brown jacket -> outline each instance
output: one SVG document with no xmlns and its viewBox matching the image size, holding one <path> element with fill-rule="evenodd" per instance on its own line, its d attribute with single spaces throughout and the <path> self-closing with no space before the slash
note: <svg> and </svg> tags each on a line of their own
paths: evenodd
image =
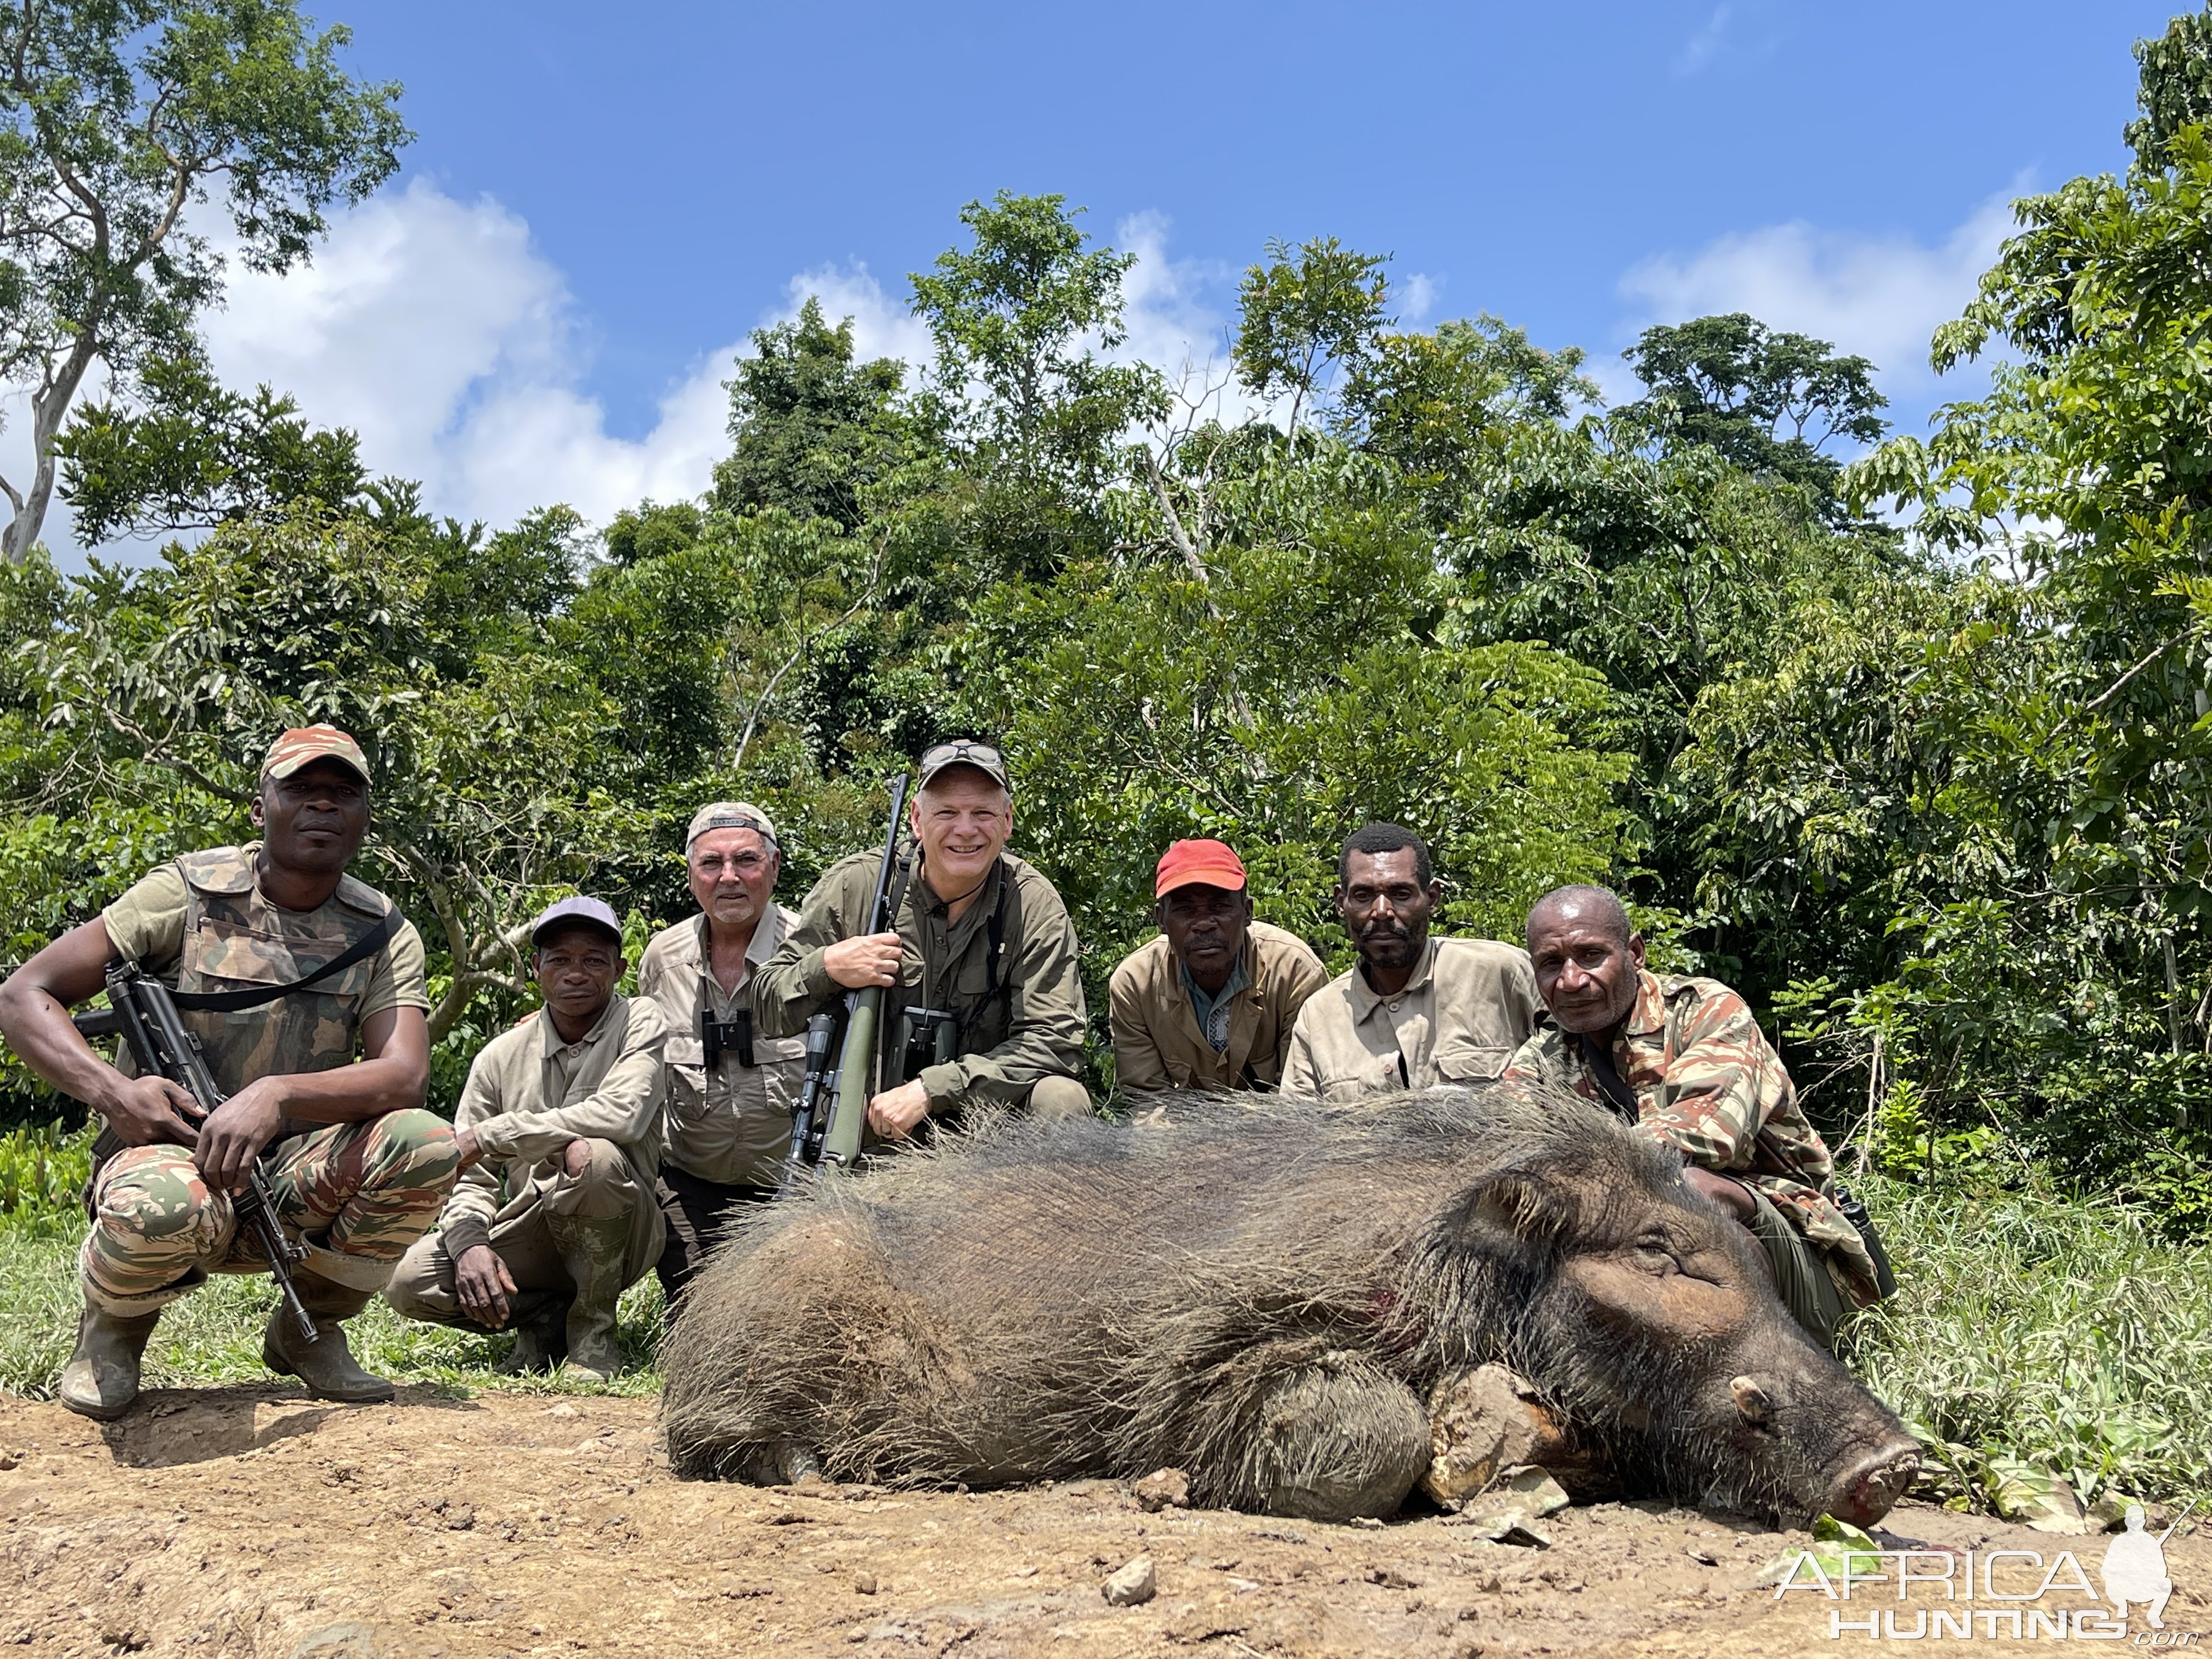
<svg viewBox="0 0 2212 1659">
<path fill-rule="evenodd" d="M 1358 965 L 1307 1000 L 1298 1018 L 1283 1084 L 1284 1093 L 1309 1098 L 1346 1100 L 1407 1088 L 1419 1091 L 1443 1084 L 1495 1081 L 1533 1030 L 1541 1006 L 1528 954 L 1520 948 L 1495 941 L 1431 937 L 1421 963 L 1403 992 L 1387 1000 L 1376 994 Z"/>
<path fill-rule="evenodd" d="M 1200 1030 L 1179 963 L 1163 935 L 1138 948 L 1115 969 L 1109 985 L 1110 1019 L 1118 1087 L 1133 1092 L 1178 1088 L 1232 1090 L 1279 1087 L 1297 1013 L 1309 997 L 1328 982 L 1327 970 L 1310 946 L 1285 930 L 1256 921 L 1250 924 L 1242 960 L 1248 985 L 1237 994 L 1231 1009 L 1227 1048 L 1217 1053 Z"/>
</svg>

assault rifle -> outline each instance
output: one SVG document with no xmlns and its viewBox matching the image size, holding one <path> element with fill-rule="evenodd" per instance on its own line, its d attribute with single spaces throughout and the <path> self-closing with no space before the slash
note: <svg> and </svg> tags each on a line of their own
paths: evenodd
<svg viewBox="0 0 2212 1659">
<path fill-rule="evenodd" d="M 159 1074 L 190 1092 L 203 1116 L 213 1112 L 224 1100 L 207 1067 L 198 1039 L 184 1028 L 167 985 L 120 958 L 105 970 L 111 1007 L 73 1016 L 74 1025 L 87 1038 L 121 1036 L 142 1075 Z M 238 1225 L 250 1230 L 267 1259 L 284 1305 L 308 1343 L 319 1340 L 314 1322 L 301 1300 L 292 1278 L 291 1267 L 307 1259 L 307 1250 L 285 1234 L 276 1216 L 273 1196 L 257 1163 L 247 1167 L 246 1186 L 231 1198 Z M 95 1166 L 124 1148 L 120 1139 L 109 1128 L 96 1139 L 94 1149 Z"/>
<path fill-rule="evenodd" d="M 807 1026 L 805 1070 L 794 1113 L 783 1185 L 787 1191 L 802 1168 L 827 1163 L 835 1169 L 849 1169 L 858 1158 L 870 1097 L 884 992 L 879 986 L 847 991 L 839 1007 L 816 1014 Z M 908 778 L 902 773 L 891 783 L 890 825 L 864 934 L 893 932 L 894 881 L 902 864 L 898 847 Z"/>
</svg>

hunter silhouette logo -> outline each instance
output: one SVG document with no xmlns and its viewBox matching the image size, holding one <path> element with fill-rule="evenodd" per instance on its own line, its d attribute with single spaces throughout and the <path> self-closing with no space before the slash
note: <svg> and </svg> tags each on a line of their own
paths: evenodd
<svg viewBox="0 0 2212 1659">
<path fill-rule="evenodd" d="M 2179 1523 L 2179 1519 L 2154 1537 L 2144 1531 L 2144 1510 L 2140 1504 L 2130 1504 L 2124 1512 L 2123 1533 L 2108 1546 L 2100 1569 L 2107 1599 L 2116 1605 L 2119 1620 L 2126 1620 L 2130 1603 L 2143 1604 L 2148 1621 L 2153 1631 L 2164 1630 L 2162 1614 L 2173 1588 L 2166 1571 L 2163 1545 Z"/>
<path fill-rule="evenodd" d="M 2205 1632 L 2167 1630 L 2163 1615 L 2175 1589 L 2165 1558 L 2165 1545 L 2193 1504 L 2160 1533 L 2148 1532 L 2142 1506 L 2131 1504 L 2124 1515 L 2124 1531 L 2107 1544 L 2100 1564 L 2101 1596 L 2074 1552 L 2003 1548 L 1958 1552 L 1946 1548 L 1880 1547 L 1860 1533 L 1819 1551 L 1797 1550 L 1773 1594 L 1777 1601 L 1792 1590 L 1814 1590 L 1832 1601 L 1860 1605 L 1829 1609 L 1829 1636 L 1862 1635 L 1869 1639 L 2110 1640 L 2149 1648 L 2197 1648 L 2205 1642 Z M 2148 1629 L 2131 1632 L 2130 1612 L 2140 1608 Z M 1866 1607 L 1877 1599 L 1921 1606 Z"/>
</svg>

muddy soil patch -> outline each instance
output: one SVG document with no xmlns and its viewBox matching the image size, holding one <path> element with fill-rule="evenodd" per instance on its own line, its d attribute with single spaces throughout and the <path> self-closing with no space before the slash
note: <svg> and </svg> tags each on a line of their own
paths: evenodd
<svg viewBox="0 0 2212 1659">
<path fill-rule="evenodd" d="M 0 1656 L 238 1656 L 241 1659 L 476 1659 L 476 1656 L 793 1653 L 861 1656 L 1120 1655 L 1837 1654 L 1824 1599 L 1762 1587 L 1759 1572 L 1802 1539 L 1685 1511 L 1606 1504 L 1550 1516 L 1548 1549 L 1492 1544 L 1438 1516 L 1366 1528 L 1141 1506 L 1126 1487 L 1102 1481 L 974 1495 L 828 1487 L 782 1492 L 674 1481 L 657 1453 L 651 1400 L 499 1396 L 447 1401 L 410 1389 L 394 1407 L 334 1407 L 271 1387 L 152 1393 L 127 1419 L 103 1429 L 48 1405 L 0 1396 Z M 1910 1505 L 1892 1516 L 1896 1533 L 1949 1548 L 2076 1549 L 2094 1577 L 2104 1540 L 2059 1539 Z M 2166 1552 L 2179 1591 L 2165 1620 L 2172 1630 L 2212 1630 L 2212 1546 L 2177 1535 Z M 1136 1606 L 1109 1606 L 1101 1584 L 1139 1555 L 1151 1559 L 1155 1592 Z M 1981 1653 L 2009 1650 L 2001 1635 L 1972 1643 Z"/>
</svg>

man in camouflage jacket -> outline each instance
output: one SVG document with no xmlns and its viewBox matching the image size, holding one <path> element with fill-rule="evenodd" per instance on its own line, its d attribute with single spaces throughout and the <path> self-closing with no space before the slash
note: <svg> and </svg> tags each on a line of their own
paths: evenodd
<svg viewBox="0 0 2212 1659">
<path fill-rule="evenodd" d="M 1798 1106 L 1788 1073 L 1740 995 L 1712 979 L 1656 975 L 1646 969 L 1644 945 L 1615 895 L 1594 887 L 1565 887 L 1545 896 L 1528 915 L 1528 947 L 1550 1018 L 1515 1054 L 1504 1078 L 1546 1080 L 1634 1118 L 1642 1130 L 1681 1152 L 1686 1179 L 1752 1231 L 1765 1249 L 1783 1299 L 1804 1329 L 1828 1346 L 1846 1310 L 1880 1299 L 1875 1267 L 1862 1235 L 1833 1200 L 1832 1156 Z"/>
<path fill-rule="evenodd" d="M 307 1342 L 280 1309 L 266 1328 L 264 1360 L 326 1399 L 388 1400 L 394 1386 L 356 1365 L 340 1326 L 383 1286 L 403 1252 L 433 1224 L 457 1175 L 452 1128 L 422 1108 L 428 1068 L 423 944 L 383 895 L 344 873 L 368 827 L 369 766 L 353 738 L 327 726 L 285 732 L 267 753 L 250 817 L 261 841 L 185 855 L 144 877 L 100 915 L 46 946 L 0 986 L 0 1033 L 36 1074 L 90 1107 L 124 1146 L 96 1170 L 88 1198 L 92 1223 L 79 1260 L 84 1303 L 76 1348 L 57 1388 L 64 1406 L 97 1419 L 119 1416 L 137 1396 L 142 1354 L 162 1307 L 217 1272 L 260 1272 L 268 1265 L 238 1226 L 231 1197 L 262 1158 L 280 1224 L 307 1249 L 293 1277 L 318 1335 Z M 179 1010 L 225 1101 L 204 1117 L 185 1089 L 105 1061 L 72 1026 L 67 1009 L 101 991 L 106 963 L 119 956 L 187 994 L 291 986 L 383 931 L 381 946 L 313 985 L 235 1012 Z"/>
</svg>

